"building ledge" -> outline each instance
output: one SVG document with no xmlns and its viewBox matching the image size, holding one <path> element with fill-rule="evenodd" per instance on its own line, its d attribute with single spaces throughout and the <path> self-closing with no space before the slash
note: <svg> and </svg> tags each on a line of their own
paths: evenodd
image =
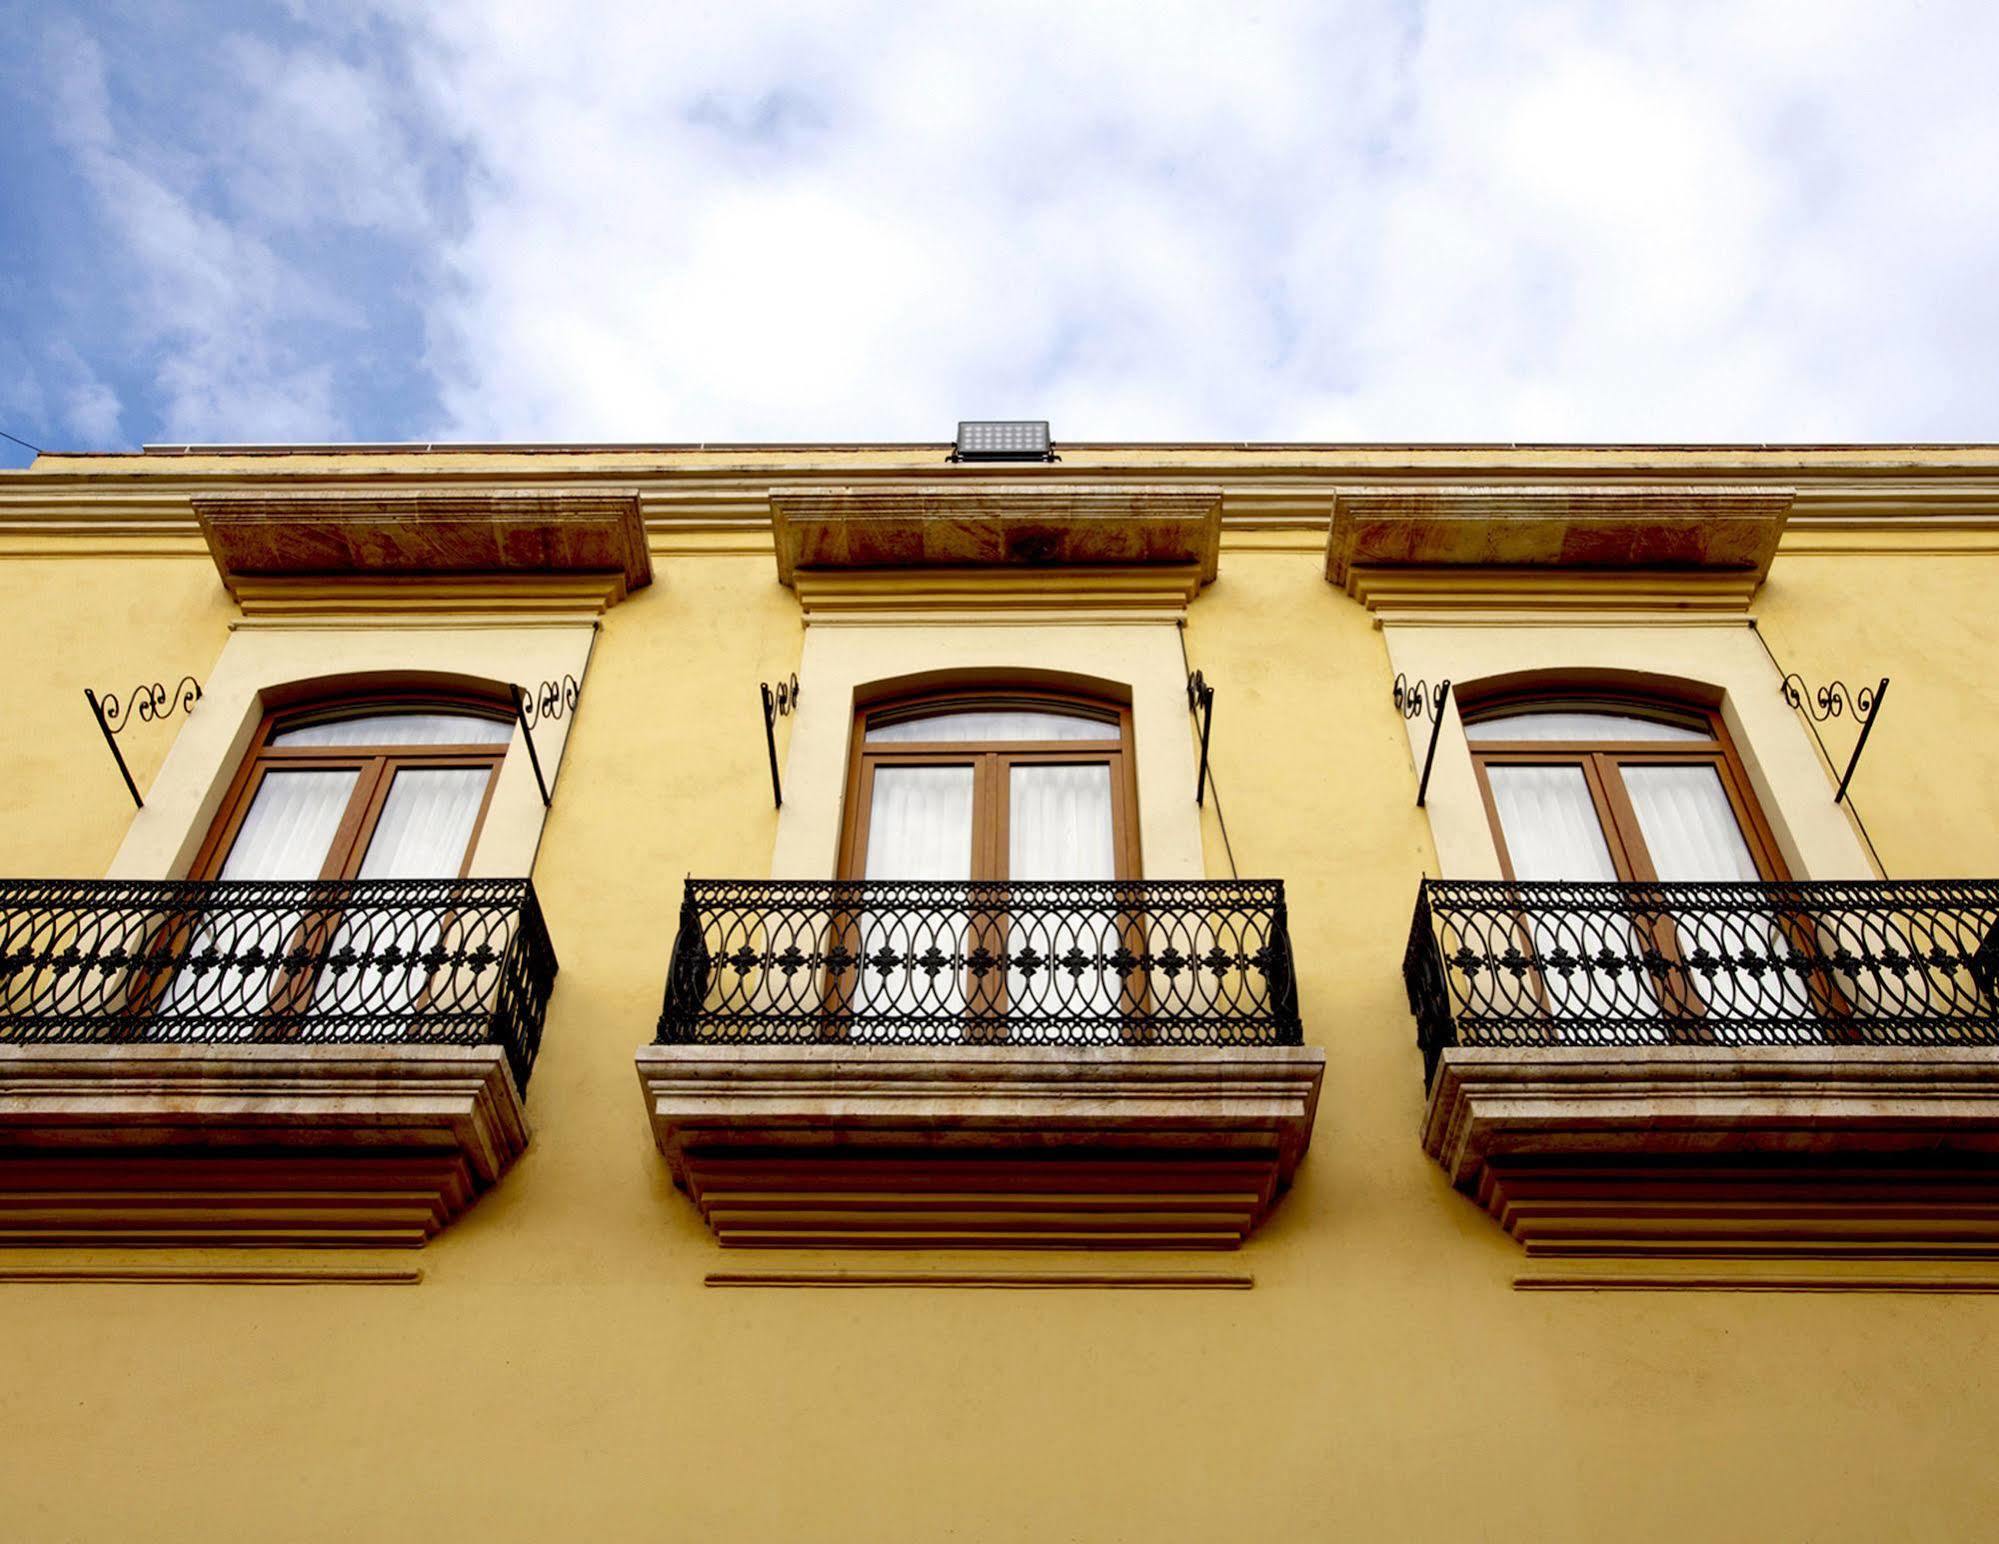
<svg viewBox="0 0 1999 1544">
<path fill-rule="evenodd" d="M 1789 489 L 1716 486 L 1603 485 L 1571 487 L 1357 487 L 1336 493 L 1327 546 L 1327 579 L 1354 594 L 1370 568 L 1572 568 L 1600 572 L 1661 569 L 1747 571 L 1759 582 L 1767 575 L 1793 499 Z"/>
<path fill-rule="evenodd" d="M 300 1245 L 419 1246 L 467 1208 L 524 1150 L 530 1132 L 502 1048 L 393 1045 L 175 1045 L 129 1044 L 0 1045 L 0 1244 Z"/>
<path fill-rule="evenodd" d="M 1781 1045 L 1759 1047 L 1443 1048 L 1424 1121 L 1424 1147 L 1450 1177 L 1536 1254 L 1660 1254 L 1999 1255 L 1999 1048 Z"/>
<path fill-rule="evenodd" d="M 652 574 L 638 498 L 631 490 L 540 490 L 512 491 L 197 493 L 191 498 L 201 530 L 231 595 L 243 579 L 300 576 L 468 575 L 519 574 L 543 580 L 554 574 L 604 574 L 618 577 L 618 596 L 651 583 Z"/>
<path fill-rule="evenodd" d="M 1309 1144 L 1323 1068 L 1323 1052 L 1311 1047 L 1156 1048 L 730 1046 L 650 1045 L 637 1054 L 638 1073 L 657 1144 L 675 1177 L 724 1245 L 1234 1248 L 1268 1214 Z"/>
<path fill-rule="evenodd" d="M 1219 487 L 1015 483 L 773 488 L 769 494 L 780 581 L 791 586 L 799 569 L 1001 568 L 1194 566 L 1204 584 L 1214 579 L 1218 564 L 1222 496 Z"/>
</svg>

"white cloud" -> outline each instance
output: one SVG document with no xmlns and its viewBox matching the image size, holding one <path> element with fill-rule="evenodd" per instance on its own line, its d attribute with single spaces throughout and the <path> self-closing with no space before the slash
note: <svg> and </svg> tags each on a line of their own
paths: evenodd
<svg viewBox="0 0 1999 1544">
<path fill-rule="evenodd" d="M 321 263 L 281 256 L 289 236 L 403 241 L 428 254 L 415 275 L 441 420 L 407 424 L 409 436 L 635 439 L 943 438 L 958 415 L 1048 415 L 1069 438 L 1694 439 L 1992 437 L 1983 402 L 1999 328 L 1992 274 L 1999 237 L 1999 119 L 1984 75 L 1999 50 L 1999 9 L 1969 0 L 1915 9 L 1837 0 L 1647 5 L 1267 1 L 1253 12 L 1174 0 L 1085 4 L 657 7 L 634 0 L 377 0 L 370 14 L 294 20 L 327 29 L 314 44 L 231 39 L 234 99 L 173 162 L 117 139 L 118 107 L 80 44 L 60 77 L 74 150 L 141 272 L 172 356 L 160 374 L 170 432 L 277 438 L 336 433 L 346 407 L 332 359 L 299 359 L 278 340 L 300 318 L 365 332 L 369 295 L 351 293 L 338 240 Z"/>
</svg>

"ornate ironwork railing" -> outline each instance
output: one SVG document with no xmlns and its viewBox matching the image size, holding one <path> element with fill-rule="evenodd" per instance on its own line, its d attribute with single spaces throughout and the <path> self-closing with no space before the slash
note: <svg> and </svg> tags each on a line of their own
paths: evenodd
<svg viewBox="0 0 1999 1544">
<path fill-rule="evenodd" d="M 657 1036 L 659 1042 L 1052 1045 L 1211 1045 L 1298 1044 L 1301 1037 L 1283 888 L 1280 881 L 1154 882 L 814 882 L 689 880 L 686 887 Z"/>
<path fill-rule="evenodd" d="M 498 1044 L 505 1049 L 518 1087 L 525 1089 L 534 1061 L 557 963 L 530 880 L 250 882 L 0 881 L 0 1042 L 244 1042 Z"/>
<path fill-rule="evenodd" d="M 1684 1044 L 1999 1044 L 1999 883 L 1957 881 L 1667 884 L 1457 882 L 1426 880 L 1419 893 L 1403 971 L 1429 1078 L 1445 1046 L 1576 1046 Z"/>
</svg>

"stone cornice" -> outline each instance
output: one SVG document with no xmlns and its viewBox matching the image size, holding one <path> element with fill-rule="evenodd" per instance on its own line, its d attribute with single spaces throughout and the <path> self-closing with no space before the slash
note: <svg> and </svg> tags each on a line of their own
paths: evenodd
<svg viewBox="0 0 1999 1544">
<path fill-rule="evenodd" d="M 637 495 L 629 489 L 534 489 L 477 491 L 421 488 L 406 491 L 288 490 L 254 493 L 195 493 L 191 503 L 224 583 L 288 576 L 385 575 L 612 574 L 629 590 L 650 583 L 651 569 Z"/>
<path fill-rule="evenodd" d="M 1330 525 L 1325 566 L 1329 581 L 1352 590 L 1355 570 L 1396 567 L 1747 571 L 1759 580 L 1767 574 L 1792 501 L 1792 490 L 1725 486 L 1616 486 L 1488 487 L 1351 487 L 1337 492 Z"/>
<path fill-rule="evenodd" d="M 1729 485 L 1796 490 L 1781 552 L 1926 553 L 1941 551 L 1999 553 L 1999 454 L 1990 447 L 1795 451 L 1433 447 L 1408 450 L 1284 447 L 1131 450 L 1094 456 L 1065 446 L 1065 462 L 1049 467 L 980 469 L 979 483 L 1045 487 L 1138 483 L 1157 488 L 1220 487 L 1222 526 L 1233 535 L 1269 534 L 1323 547 L 1334 501 L 1343 488 L 1643 484 Z M 186 555 L 203 551 L 191 501 L 204 494 L 305 492 L 484 493 L 601 488 L 634 492 L 655 550 L 769 550 L 772 490 L 829 483 L 887 489 L 936 484 L 955 475 L 947 467 L 902 456 L 773 449 L 764 453 L 562 454 L 301 455 L 46 457 L 31 471 L 0 472 L 0 555 Z"/>
<path fill-rule="evenodd" d="M 960 482 L 893 488 L 859 486 L 772 488 L 769 497 L 780 581 L 790 584 L 801 569 L 1195 567 L 1205 583 L 1216 576 L 1222 495 L 1215 487 L 1160 487 L 1117 483 L 1055 484 Z"/>
</svg>

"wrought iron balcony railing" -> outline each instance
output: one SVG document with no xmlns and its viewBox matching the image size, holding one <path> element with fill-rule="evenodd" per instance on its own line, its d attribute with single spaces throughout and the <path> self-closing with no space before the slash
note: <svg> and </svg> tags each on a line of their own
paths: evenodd
<svg viewBox="0 0 1999 1544">
<path fill-rule="evenodd" d="M 1665 884 L 1456 882 L 1430 880 L 1420 891 L 1403 971 L 1429 1079 L 1448 1046 L 1760 1045 L 1805 1044 L 1942 1045 L 1999 1044 L 1999 883 L 1955 881 Z"/>
<path fill-rule="evenodd" d="M 11 1042 L 354 1043 L 497 1044 L 505 1049 L 517 1086 L 524 1091 L 534 1062 L 557 963 L 530 880 L 249 882 L 0 881 L 0 1046 Z"/>
<path fill-rule="evenodd" d="M 1283 887 L 1280 881 L 1160 882 L 814 882 L 689 880 L 686 888 L 657 1037 L 660 1043 L 808 1043 L 1056 1045 L 1293 1045 L 1301 1039 Z"/>
</svg>

